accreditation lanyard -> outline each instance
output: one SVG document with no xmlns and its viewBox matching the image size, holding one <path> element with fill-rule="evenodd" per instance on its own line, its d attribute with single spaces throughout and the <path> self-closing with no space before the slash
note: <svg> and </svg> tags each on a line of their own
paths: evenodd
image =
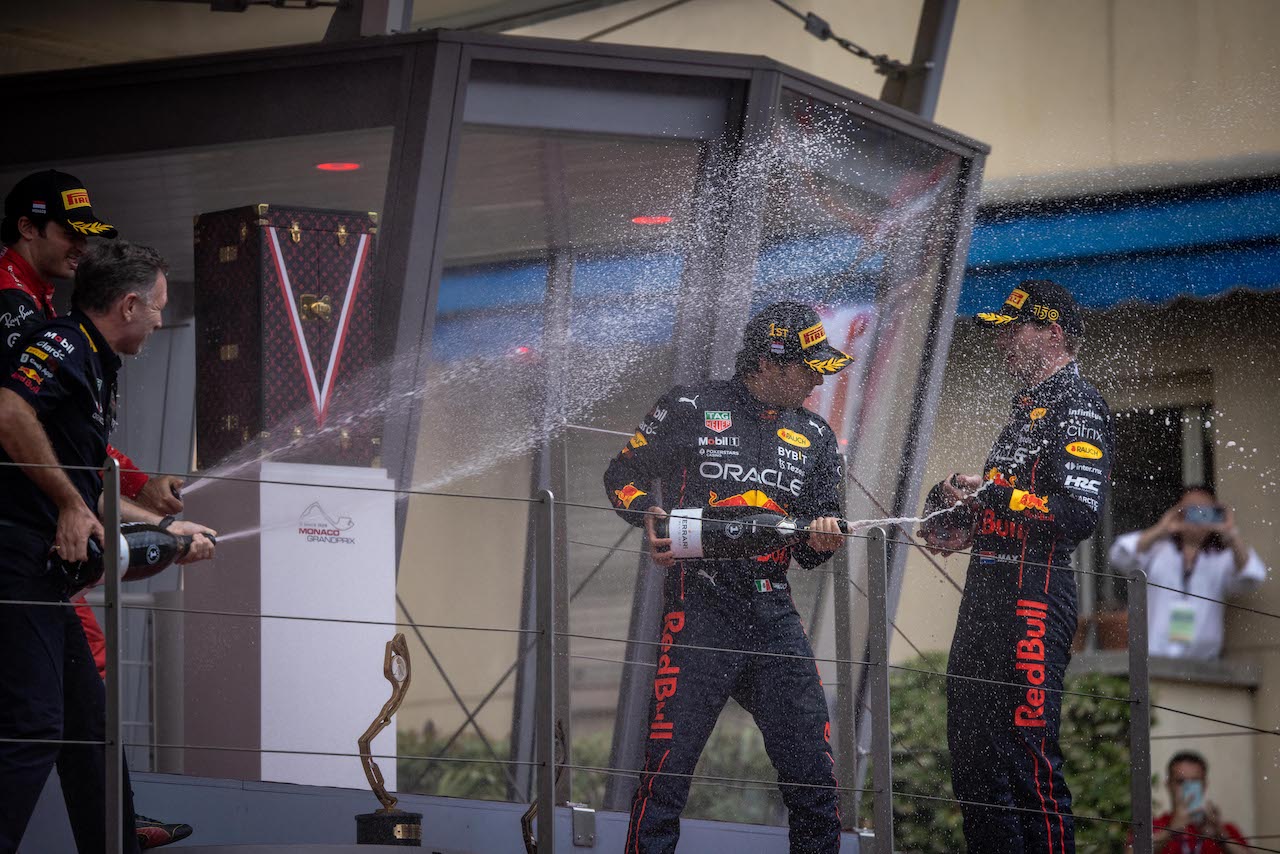
<svg viewBox="0 0 1280 854">
<path fill-rule="evenodd" d="M 1198 552 L 1189 571 L 1185 569 L 1181 572 L 1179 591 L 1183 596 L 1170 610 L 1168 629 L 1168 639 L 1173 642 L 1182 643 L 1191 643 L 1195 640 L 1198 617 L 1198 609 L 1190 597 L 1190 583 L 1200 556 Z M 1198 848 L 1196 852 L 1184 852 L 1184 854 L 1198 854 Z"/>
</svg>

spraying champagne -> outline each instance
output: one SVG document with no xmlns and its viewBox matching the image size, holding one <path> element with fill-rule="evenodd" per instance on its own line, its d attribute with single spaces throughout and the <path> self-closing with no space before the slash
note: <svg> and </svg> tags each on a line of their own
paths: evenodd
<svg viewBox="0 0 1280 854">
<path fill-rule="evenodd" d="M 957 550 L 966 548 L 971 544 L 978 516 L 973 508 L 963 501 L 952 501 L 944 490 L 944 483 L 938 483 L 929 491 L 924 505 L 921 532 L 927 540 L 946 550 Z M 951 481 L 953 487 L 959 487 L 953 474 Z"/>
<path fill-rule="evenodd" d="M 152 577 L 167 568 L 172 562 L 185 556 L 192 545 L 192 536 L 176 534 L 154 525 L 143 523 L 125 523 L 120 526 L 119 561 L 117 569 L 123 582 L 136 581 Z M 103 549 L 94 538 L 88 540 L 88 558 L 80 563 L 56 559 L 67 580 L 68 588 L 73 592 L 98 584 L 102 578 L 105 570 Z M 216 542 L 213 536 L 206 534 L 209 540 Z"/>
<path fill-rule="evenodd" d="M 659 538 L 670 537 L 672 553 L 677 560 L 695 559 L 746 558 L 769 554 L 804 541 L 808 538 L 810 521 L 750 507 L 722 507 L 674 509 L 668 517 L 657 520 L 654 530 Z M 841 532 L 849 532 L 845 520 L 840 520 Z"/>
</svg>

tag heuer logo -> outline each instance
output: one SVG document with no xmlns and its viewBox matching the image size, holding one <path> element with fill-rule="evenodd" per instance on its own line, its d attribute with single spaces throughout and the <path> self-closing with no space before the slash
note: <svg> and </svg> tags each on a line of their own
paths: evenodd
<svg viewBox="0 0 1280 854">
<path fill-rule="evenodd" d="M 720 433 L 732 427 L 731 411 L 704 411 L 704 422 L 706 427 L 714 432 Z"/>
</svg>

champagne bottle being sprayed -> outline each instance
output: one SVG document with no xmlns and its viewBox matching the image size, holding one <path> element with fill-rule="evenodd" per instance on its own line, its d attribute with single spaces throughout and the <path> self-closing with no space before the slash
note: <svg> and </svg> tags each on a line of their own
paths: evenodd
<svg viewBox="0 0 1280 854">
<path fill-rule="evenodd" d="M 173 561 L 185 556 L 191 548 L 193 537 L 186 535 L 176 534 L 154 525 L 143 523 L 125 523 L 120 526 L 119 561 L 117 569 L 123 582 L 138 581 L 154 576 L 169 566 Z M 88 558 L 80 563 L 57 559 L 67 581 L 68 588 L 73 592 L 99 583 L 105 571 L 103 549 L 94 538 L 88 540 Z M 213 536 L 205 535 L 212 541 L 216 542 Z"/>
<path fill-rule="evenodd" d="M 683 508 L 672 511 L 668 517 L 658 520 L 654 530 L 659 538 L 670 537 L 672 541 L 671 550 L 676 559 L 748 558 L 768 554 L 805 541 L 809 534 L 807 528 L 811 521 L 751 507 L 710 507 L 706 508 Z M 840 520 L 840 530 L 847 533 L 846 521 Z"/>
<path fill-rule="evenodd" d="M 967 503 L 954 501 L 947 496 L 943 483 L 937 483 L 928 494 L 923 508 L 924 518 L 920 527 L 927 538 L 941 547 L 949 549 L 966 549 L 972 540 L 973 532 L 978 520 L 976 511 Z M 957 486 L 954 474 L 951 481 L 953 486 Z"/>
</svg>

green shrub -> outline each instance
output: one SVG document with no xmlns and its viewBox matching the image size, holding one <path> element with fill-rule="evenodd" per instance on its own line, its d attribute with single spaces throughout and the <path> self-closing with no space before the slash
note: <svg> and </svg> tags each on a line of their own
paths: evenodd
<svg viewBox="0 0 1280 854">
<path fill-rule="evenodd" d="M 1061 741 L 1066 759 L 1065 773 L 1074 797 L 1073 813 L 1127 821 L 1130 817 L 1128 727 L 1128 704 L 1069 694 L 1064 698 Z M 785 812 L 776 785 L 735 784 L 726 780 L 775 781 L 776 775 L 764 751 L 762 739 L 748 716 L 732 704 L 715 729 L 695 771 L 697 775 L 726 779 L 694 782 L 684 817 L 762 824 L 785 824 Z M 894 789 L 944 798 L 952 798 L 950 757 L 946 749 L 945 693 L 940 676 L 894 669 L 891 682 Z M 441 752 L 444 742 L 430 729 L 423 733 L 399 732 L 398 787 L 400 791 L 502 801 L 507 797 L 507 770 L 493 758 L 474 732 L 467 732 L 450 747 L 449 756 L 466 762 L 432 762 L 408 756 L 432 756 Z M 900 796 L 894 797 L 895 851 L 946 854 L 964 850 L 959 807 L 945 802 Z M 1120 823 L 1076 820 L 1077 848 L 1107 851 L 1123 850 L 1128 827 Z M 611 738 L 606 731 L 573 737 L 573 764 L 602 768 L 608 765 Z M 1067 679 L 1067 690 L 1110 696 L 1128 696 L 1127 678 L 1090 674 Z M 576 770 L 572 777 L 572 800 L 600 807 L 610 774 Z M 935 673 L 945 673 L 946 653 L 931 653 L 906 665 Z M 491 741 L 499 760 L 509 758 L 508 741 Z M 862 816 L 872 816 L 870 795 L 863 795 Z M 848 787 L 855 784 L 846 773 L 840 782 Z"/>
<path fill-rule="evenodd" d="M 1129 706 L 1125 703 L 1069 694 L 1064 697 L 1060 740 L 1065 759 L 1064 772 L 1073 795 L 1073 812 L 1078 816 L 1093 816 L 1128 821 L 1131 815 L 1129 793 Z M 891 676 L 891 687 L 894 790 L 951 798 L 951 760 L 946 748 L 946 705 L 941 676 L 895 669 Z M 895 851 L 945 854 L 964 850 L 959 806 L 949 803 L 898 796 L 894 798 Z M 1129 831 L 1125 824 L 1077 819 L 1076 826 L 1077 847 L 1081 850 L 1122 851 Z M 1067 678 L 1066 690 L 1118 697 L 1128 697 L 1128 678 L 1088 674 Z M 906 666 L 945 674 L 946 654 L 939 652 L 908 662 Z M 863 815 L 871 815 L 870 795 L 863 796 Z"/>
</svg>

